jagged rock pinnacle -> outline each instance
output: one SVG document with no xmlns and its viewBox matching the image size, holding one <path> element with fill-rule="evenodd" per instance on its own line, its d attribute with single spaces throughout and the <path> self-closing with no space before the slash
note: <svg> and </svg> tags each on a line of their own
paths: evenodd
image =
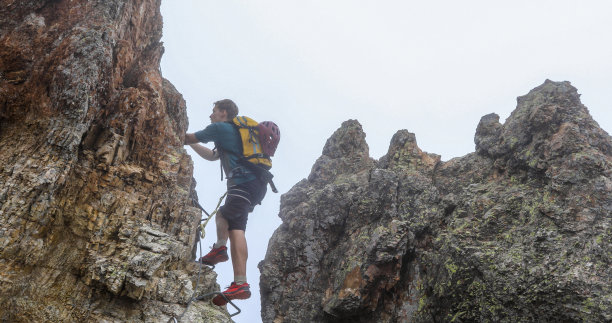
<svg viewBox="0 0 612 323">
<path fill-rule="evenodd" d="M 280 215 L 283 222 L 271 238 L 266 258 L 260 263 L 263 322 L 456 322 L 575 321 L 606 322 L 612 320 L 612 217 L 612 139 L 592 119 L 581 103 L 576 89 L 567 82 L 547 81 L 518 99 L 518 107 L 502 125 L 497 114 L 484 115 L 475 131 L 476 152 L 442 163 L 437 155 L 423 152 L 417 145 L 415 135 L 405 130 L 398 131 L 393 137 L 387 154 L 377 162 L 362 153 L 365 135 L 356 121 L 345 122 L 329 141 L 307 180 L 301 181 L 282 197 Z"/>
</svg>

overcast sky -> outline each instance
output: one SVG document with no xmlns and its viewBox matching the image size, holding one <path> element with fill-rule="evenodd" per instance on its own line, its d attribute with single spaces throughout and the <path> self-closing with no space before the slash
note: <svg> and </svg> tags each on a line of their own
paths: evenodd
<svg viewBox="0 0 612 323">
<path fill-rule="evenodd" d="M 372 157 L 377 159 L 386 154 L 392 135 L 402 128 L 414 132 L 421 150 L 441 155 L 444 161 L 473 152 L 475 129 L 481 117 L 492 112 L 499 114 L 502 123 L 516 107 L 516 99 L 547 80 L 571 82 L 582 95 L 581 99 L 601 127 L 609 133 L 612 129 L 612 2 L 605 0 L 549 0 L 511 1 L 471 0 L 409 1 L 311 0 L 305 1 L 163 0 L 164 36 L 163 76 L 171 81 L 186 100 L 190 133 L 208 126 L 213 101 L 226 98 L 235 100 L 241 113 L 259 121 L 274 120 L 281 128 L 281 141 L 273 162 L 276 183 L 281 194 L 306 177 L 328 138 L 347 119 L 357 119 L 363 126 Z M 250 217 L 247 229 L 249 250 L 248 277 L 253 295 L 249 300 L 236 302 L 243 312 L 233 319 L 237 322 L 260 322 L 260 312 L 258 263 L 264 258 L 269 238 L 281 222 L 278 216 L 280 194 L 270 193 Z M 193 159 L 200 203 L 211 212 L 226 188 L 220 177 L 219 164 L 204 161 L 188 148 Z M 228 262 L 216 267 L 222 289 L 233 281 L 232 265 Z M 203 244 L 205 254 L 216 240 L 212 220 Z"/>
</svg>

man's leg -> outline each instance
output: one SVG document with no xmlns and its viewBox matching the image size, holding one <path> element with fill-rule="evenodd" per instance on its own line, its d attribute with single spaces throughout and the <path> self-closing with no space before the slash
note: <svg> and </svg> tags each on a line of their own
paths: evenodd
<svg viewBox="0 0 612 323">
<path fill-rule="evenodd" d="M 216 229 L 217 237 L 217 241 L 226 241 L 228 240 L 229 232 L 228 230 L 229 226 L 228 222 L 222 215 L 220 211 L 218 211 L 215 217 Z"/>
<path fill-rule="evenodd" d="M 217 295 L 212 301 L 214 305 L 222 306 L 226 304 L 228 299 L 247 299 L 251 296 L 250 287 L 246 280 L 246 262 L 248 257 L 247 244 L 246 245 L 245 230 L 233 229 L 229 231 L 229 236 L 232 262 L 234 273 L 234 281 L 222 295 Z"/>
<path fill-rule="evenodd" d="M 228 236 L 230 243 L 230 249 L 234 274 L 234 281 L 222 295 L 218 295 L 211 301 L 216 305 L 222 306 L 226 304 L 228 299 L 246 299 L 251 296 L 250 287 L 247 282 L 246 271 L 246 264 L 248 256 L 248 251 L 245 232 L 249 212 L 253 211 L 253 204 L 258 204 L 265 193 L 265 185 L 262 184 L 263 190 L 260 186 L 260 193 L 253 186 L 259 183 L 249 183 L 251 184 L 246 184 L 236 189 L 230 189 L 228 192 L 228 197 L 222 211 L 230 214 L 228 224 Z"/>
<path fill-rule="evenodd" d="M 228 261 L 227 249 L 226 245 L 229 235 L 228 231 L 229 225 L 228 221 L 224 218 L 220 212 L 218 212 L 215 219 L 217 238 L 217 242 L 213 246 L 212 250 L 205 256 L 200 258 L 199 261 L 200 262 L 207 265 L 215 265 L 220 262 Z"/>
<path fill-rule="evenodd" d="M 245 283 L 246 281 L 246 264 L 248 256 L 248 251 L 245 234 L 245 230 L 239 230 L 235 229 L 230 231 L 229 232 L 230 246 L 231 252 L 231 256 L 235 282 L 238 284 Z"/>
</svg>

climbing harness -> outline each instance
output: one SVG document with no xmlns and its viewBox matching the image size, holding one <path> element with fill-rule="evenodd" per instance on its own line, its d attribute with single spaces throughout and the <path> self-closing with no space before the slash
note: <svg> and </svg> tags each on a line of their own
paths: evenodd
<svg viewBox="0 0 612 323">
<path fill-rule="evenodd" d="M 228 303 L 238 311 L 230 315 L 230 317 L 236 316 L 241 313 L 240 307 L 238 307 L 221 292 L 213 292 L 201 295 L 196 297 L 198 290 L 201 274 L 203 264 L 199 262 L 197 279 L 192 297 L 190 298 L 184 311 L 177 317 L 172 316 L 168 321 L 168 323 L 179 323 L 183 316 L 188 311 L 191 304 L 194 300 L 202 300 L 208 297 L 216 295 L 221 295 Z M 200 226 L 200 233 L 201 239 L 199 239 L 199 251 L 200 259 L 202 256 L 202 246 L 201 242 L 205 235 L 204 229 L 209 220 L 217 213 L 221 203 L 227 194 L 227 192 L 222 195 L 214 211 L 210 214 L 193 198 L 192 201 L 195 205 L 207 215 L 207 219 L 201 221 L 205 221 Z M 214 269 L 213 265 L 210 270 Z"/>
</svg>

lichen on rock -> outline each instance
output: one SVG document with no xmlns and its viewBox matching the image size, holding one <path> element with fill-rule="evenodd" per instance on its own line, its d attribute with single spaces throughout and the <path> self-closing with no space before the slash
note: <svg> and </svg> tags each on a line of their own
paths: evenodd
<svg viewBox="0 0 612 323">
<path fill-rule="evenodd" d="M 578 321 L 605 322 L 612 320 L 612 239 L 612 138 L 595 123 L 581 103 L 576 89 L 567 82 L 547 81 L 519 99 L 517 108 L 502 125 L 495 114 L 484 115 L 475 131 L 476 152 L 444 162 L 436 155 L 423 152 L 417 145 L 415 135 L 405 130 L 398 131 L 393 137 L 387 154 L 377 161 L 368 158 L 365 135 L 356 121 L 346 122 L 332 135 L 308 178 L 298 183 L 281 198 L 280 216 L 283 222 L 271 238 L 266 257 L 260 264 L 263 322 L 518 322 Z"/>
<path fill-rule="evenodd" d="M 159 0 L 63 1 L 0 1 L 0 167 L 0 320 L 22 322 L 64 322 L 87 321 L 122 322 L 165 322 L 182 314 L 194 293 L 199 269 L 193 261 L 200 214 L 191 201 L 196 198 L 192 161 L 182 146 L 187 120 L 184 99 L 160 73 L 162 19 Z M 193 302 L 184 317 L 193 320 L 215 317 L 217 321 L 231 321 L 226 311 L 203 302 Z M 218 290 L 215 273 L 204 267 L 198 286 L 199 293 Z"/>
</svg>

